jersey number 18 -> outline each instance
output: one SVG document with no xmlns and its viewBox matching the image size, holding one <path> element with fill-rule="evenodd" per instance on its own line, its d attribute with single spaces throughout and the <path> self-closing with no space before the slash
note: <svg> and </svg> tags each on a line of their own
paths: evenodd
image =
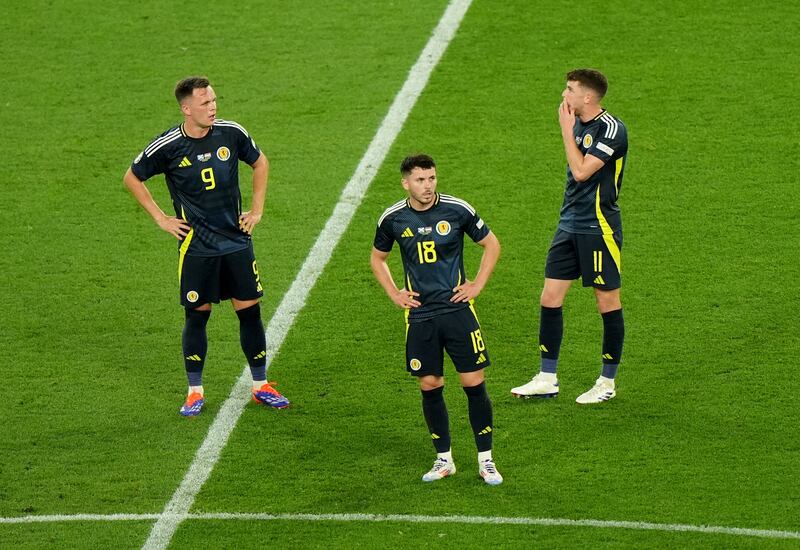
<svg viewBox="0 0 800 550">
<path fill-rule="evenodd" d="M 417 242 L 417 246 L 419 259 L 419 264 L 428 263 L 435 263 L 437 260 L 437 256 L 435 248 L 435 242 L 431 241 L 425 241 L 421 242 Z"/>
</svg>

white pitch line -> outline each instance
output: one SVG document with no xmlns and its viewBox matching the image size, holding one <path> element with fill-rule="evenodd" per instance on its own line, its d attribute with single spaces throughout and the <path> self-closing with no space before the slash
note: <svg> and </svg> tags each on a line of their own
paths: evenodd
<svg viewBox="0 0 800 550">
<path fill-rule="evenodd" d="M 451 0 L 433 33 L 409 74 L 350 180 L 345 187 L 329 219 L 310 251 L 300 270 L 269 323 L 266 332 L 268 345 L 267 360 L 268 367 L 282 344 L 297 315 L 304 306 L 309 292 L 324 269 L 388 152 L 418 98 L 426 86 L 429 78 L 454 36 L 472 0 Z M 143 547 L 148 550 L 166 548 L 179 525 L 186 517 L 196 497 L 215 465 L 250 396 L 250 370 L 246 366 L 213 422 L 186 475 L 159 517 Z"/>
<path fill-rule="evenodd" d="M 470 524 L 489 525 L 520 525 L 607 528 L 669 532 L 691 532 L 773 539 L 800 539 L 800 531 L 791 531 L 683 524 L 669 524 L 646 522 L 581 519 L 509 517 L 463 516 L 435 516 L 394 514 L 390 515 L 370 514 L 293 514 L 239 513 L 189 513 L 180 515 L 181 519 L 198 520 L 274 521 L 315 522 L 361 522 L 374 523 L 385 522 L 408 523 Z M 159 514 L 76 514 L 74 515 L 47 515 L 0 518 L 0 524 L 19 524 L 94 521 L 139 521 L 158 519 Z"/>
</svg>

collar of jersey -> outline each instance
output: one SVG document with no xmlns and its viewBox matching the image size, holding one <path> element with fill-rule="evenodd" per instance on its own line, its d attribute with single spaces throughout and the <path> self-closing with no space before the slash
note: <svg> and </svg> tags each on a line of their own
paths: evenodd
<svg viewBox="0 0 800 550">
<path fill-rule="evenodd" d="M 415 212 L 427 212 L 431 210 L 439 204 L 440 196 L 439 192 L 435 192 L 435 197 L 434 204 L 429 208 L 425 210 L 421 210 L 419 211 L 415 209 L 411 206 L 410 201 L 407 197 L 406 201 L 406 206 L 411 210 Z"/>
<path fill-rule="evenodd" d="M 597 116 L 592 119 L 592 123 L 593 122 L 598 120 L 607 112 L 606 109 L 601 109 L 601 111 Z"/>
<path fill-rule="evenodd" d="M 209 128 L 209 130 L 206 135 L 200 138 L 195 138 L 187 134 L 184 129 L 184 123 L 181 123 L 179 127 L 182 136 L 187 139 L 195 141 L 202 141 L 208 139 L 212 135 L 214 128 L 213 123 Z"/>
</svg>

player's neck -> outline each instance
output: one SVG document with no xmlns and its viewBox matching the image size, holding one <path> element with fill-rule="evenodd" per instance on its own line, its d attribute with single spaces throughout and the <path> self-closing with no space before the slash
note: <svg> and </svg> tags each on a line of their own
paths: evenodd
<svg viewBox="0 0 800 550">
<path fill-rule="evenodd" d="M 199 139 L 205 137 L 208 133 L 211 127 L 202 127 L 195 125 L 191 124 L 188 120 L 183 123 L 183 130 L 186 135 L 192 138 Z"/>
<path fill-rule="evenodd" d="M 408 203 L 411 208 L 416 211 L 426 211 L 432 208 L 436 203 L 435 196 L 434 194 L 434 199 L 426 204 L 420 202 L 413 198 L 414 197 L 409 196 Z"/>
<path fill-rule="evenodd" d="M 603 110 L 602 106 L 598 104 L 599 105 L 593 105 L 587 106 L 585 110 L 581 113 L 579 117 L 582 122 L 585 123 L 590 121 L 597 117 Z"/>
</svg>

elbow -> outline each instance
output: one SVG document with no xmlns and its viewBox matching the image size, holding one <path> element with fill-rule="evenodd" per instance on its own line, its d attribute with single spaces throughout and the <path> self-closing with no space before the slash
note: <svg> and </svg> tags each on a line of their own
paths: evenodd
<svg viewBox="0 0 800 550">
<path fill-rule="evenodd" d="M 573 177 L 577 183 L 582 183 L 589 179 L 590 175 L 582 171 L 575 171 L 577 172 L 573 172 Z"/>
</svg>

